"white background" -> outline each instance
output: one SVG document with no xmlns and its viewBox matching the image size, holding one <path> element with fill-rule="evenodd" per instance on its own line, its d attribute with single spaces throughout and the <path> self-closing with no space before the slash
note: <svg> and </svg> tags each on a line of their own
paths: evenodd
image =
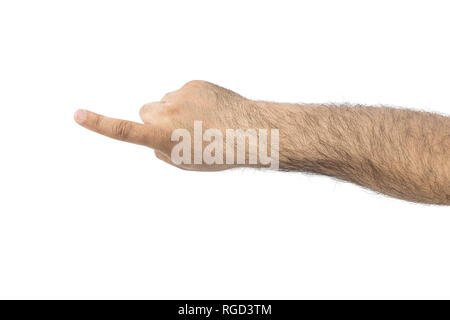
<svg viewBox="0 0 450 320">
<path fill-rule="evenodd" d="M 324 177 L 301 174 L 244 170 L 214 173 L 184 172 L 157 160 L 150 149 L 108 139 L 79 127 L 73 120 L 73 113 L 78 107 L 139 122 L 138 108 L 193 79 L 209 80 L 250 98 L 284 102 L 345 102 L 395 105 L 450 114 L 449 77 L 450 72 L 449 11 L 445 1 L 272 1 L 0 1 L 0 122 L 1 146 L 0 187 L 0 298 L 318 298 L 450 298 L 450 208 L 409 203 L 379 195 L 351 184 Z"/>
</svg>

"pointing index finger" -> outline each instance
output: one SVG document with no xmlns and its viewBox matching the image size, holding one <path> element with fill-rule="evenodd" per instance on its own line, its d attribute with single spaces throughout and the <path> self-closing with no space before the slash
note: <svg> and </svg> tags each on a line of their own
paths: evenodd
<svg viewBox="0 0 450 320">
<path fill-rule="evenodd" d="M 109 118 L 86 110 L 78 110 L 75 114 L 75 121 L 84 127 L 88 129 L 111 138 L 136 144 L 148 146 L 154 148 L 156 143 L 153 138 L 152 130 L 148 125 L 120 119 Z"/>
</svg>

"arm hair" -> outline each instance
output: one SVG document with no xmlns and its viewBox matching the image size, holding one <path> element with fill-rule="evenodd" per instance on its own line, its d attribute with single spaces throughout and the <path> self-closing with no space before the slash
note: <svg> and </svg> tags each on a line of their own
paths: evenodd
<svg viewBox="0 0 450 320">
<path fill-rule="evenodd" d="M 305 105 L 277 104 L 278 112 L 271 108 L 267 109 L 273 121 L 273 126 L 282 124 L 280 128 L 280 168 L 286 170 L 306 171 L 336 177 L 400 199 L 431 204 L 450 205 L 450 118 L 436 114 L 388 107 L 380 107 L 320 105 Z"/>
</svg>

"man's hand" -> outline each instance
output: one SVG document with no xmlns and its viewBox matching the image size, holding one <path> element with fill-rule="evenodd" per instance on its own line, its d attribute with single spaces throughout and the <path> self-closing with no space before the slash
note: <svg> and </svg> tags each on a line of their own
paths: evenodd
<svg viewBox="0 0 450 320">
<path fill-rule="evenodd" d="M 83 110 L 76 111 L 75 118 L 78 123 L 89 129 L 112 138 L 148 146 L 154 149 L 158 158 L 181 168 L 195 170 L 221 170 L 244 165 L 240 164 L 208 164 L 204 163 L 190 164 L 175 164 L 171 159 L 172 148 L 178 143 L 171 139 L 174 129 L 184 128 L 194 136 L 194 121 L 202 121 L 203 129 L 216 128 L 224 134 L 227 129 L 279 129 L 279 163 L 281 169 L 312 172 L 332 176 L 352 182 L 392 196 L 411 201 L 450 205 L 450 118 L 429 113 L 383 107 L 311 105 L 283 104 L 249 100 L 231 91 L 205 81 L 191 81 L 178 90 L 166 94 L 161 101 L 147 104 L 141 108 L 140 115 L 144 124 L 109 118 Z M 255 142 L 249 139 L 245 151 L 246 161 L 252 156 L 249 151 Z M 262 165 L 249 165 L 247 161 L 245 166 L 258 167 Z"/>
<path fill-rule="evenodd" d="M 223 132 L 229 128 L 257 128 L 264 124 L 257 122 L 255 110 L 257 104 L 231 91 L 208 82 L 202 81 L 190 81 L 178 90 L 167 93 L 160 101 L 148 103 L 141 107 L 139 114 L 144 124 L 123 120 L 110 118 L 84 110 L 78 110 L 75 115 L 75 120 L 81 125 L 91 130 L 112 138 L 133 143 L 147 146 L 155 150 L 156 157 L 168 163 L 184 169 L 208 171 L 215 170 L 222 170 L 238 166 L 236 165 L 183 164 L 177 165 L 171 161 L 171 151 L 176 142 L 171 140 L 171 135 L 174 130 L 179 128 L 186 129 L 194 136 L 194 121 L 202 121 L 204 131 L 209 128 L 219 129 Z"/>
</svg>

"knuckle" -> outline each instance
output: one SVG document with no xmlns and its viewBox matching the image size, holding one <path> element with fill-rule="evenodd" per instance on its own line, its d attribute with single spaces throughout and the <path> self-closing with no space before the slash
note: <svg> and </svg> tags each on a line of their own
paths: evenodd
<svg viewBox="0 0 450 320">
<path fill-rule="evenodd" d="M 159 114 L 162 116 L 171 118 L 175 116 L 180 113 L 180 108 L 176 105 L 170 105 L 172 106 L 167 106 L 163 108 L 159 111 Z"/>
<path fill-rule="evenodd" d="M 142 118 L 146 112 L 148 107 L 148 104 L 145 104 L 140 108 L 139 113 L 140 117 Z"/>
<path fill-rule="evenodd" d="M 94 122 L 93 124 L 94 128 L 100 128 L 102 123 L 102 119 L 104 119 L 100 116 L 98 115 L 94 118 Z"/>
<path fill-rule="evenodd" d="M 177 91 L 171 91 L 173 92 L 169 92 L 164 95 L 161 100 L 161 101 L 165 102 L 163 101 L 168 101 L 174 98 L 175 98 Z"/>
<path fill-rule="evenodd" d="M 182 87 L 185 88 L 195 88 L 204 86 L 208 85 L 208 82 L 201 80 L 192 80 L 188 82 Z"/>
<path fill-rule="evenodd" d="M 131 126 L 129 122 L 122 120 L 120 120 L 113 124 L 112 129 L 113 135 L 121 139 L 126 139 L 129 135 L 131 130 Z"/>
</svg>

